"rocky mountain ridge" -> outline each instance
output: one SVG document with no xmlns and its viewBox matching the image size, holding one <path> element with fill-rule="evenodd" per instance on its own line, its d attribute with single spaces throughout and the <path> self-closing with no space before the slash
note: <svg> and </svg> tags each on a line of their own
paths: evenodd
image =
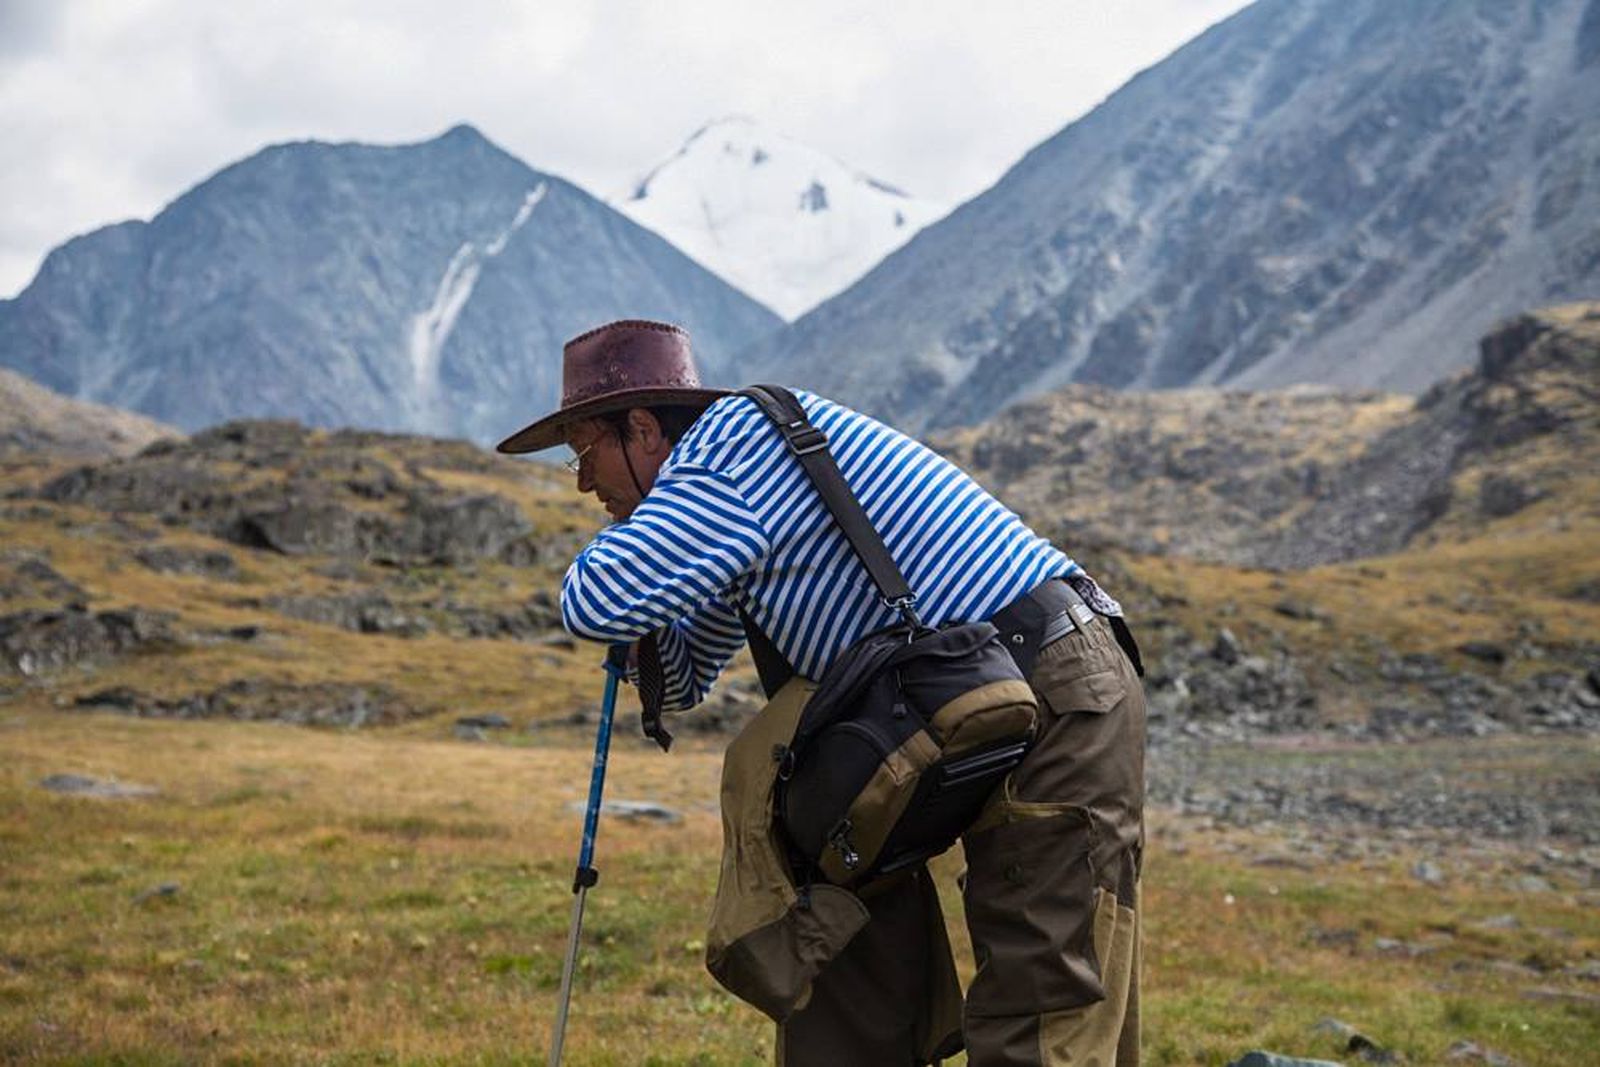
<svg viewBox="0 0 1600 1067">
<path fill-rule="evenodd" d="M 758 346 L 747 357 L 755 373 L 812 387 L 914 430 L 979 422 L 1017 399 L 1071 382 L 1138 388 L 1217 384 L 1269 387 L 1303 382 L 1417 391 L 1471 362 L 1474 343 L 1495 320 L 1528 307 L 1600 296 L 1600 66 L 1600 6 L 1592 0 L 1519 0 L 1513 3 L 1260 0 L 1138 76 L 1089 114 L 1032 151 L 991 189 L 920 234 L 856 285 Z"/>
</svg>

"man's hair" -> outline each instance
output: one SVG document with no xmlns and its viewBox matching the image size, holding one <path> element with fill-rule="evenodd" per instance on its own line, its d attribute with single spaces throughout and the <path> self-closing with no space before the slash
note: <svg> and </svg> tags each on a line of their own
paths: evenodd
<svg viewBox="0 0 1600 1067">
<path fill-rule="evenodd" d="M 707 405 L 685 404 L 647 406 L 643 408 L 652 414 L 660 424 L 663 434 L 671 444 L 675 444 L 706 409 Z M 628 440 L 630 433 L 628 419 L 629 409 L 601 414 L 598 418 L 611 428 L 620 442 Z"/>
</svg>

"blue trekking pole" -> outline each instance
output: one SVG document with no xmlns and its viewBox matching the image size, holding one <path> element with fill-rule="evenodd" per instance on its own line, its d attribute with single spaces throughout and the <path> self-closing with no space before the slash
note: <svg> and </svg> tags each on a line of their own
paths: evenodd
<svg viewBox="0 0 1600 1067">
<path fill-rule="evenodd" d="M 558 1009 L 549 1062 L 550 1067 L 560 1066 L 587 890 L 598 882 L 598 872 L 592 863 L 619 679 L 625 674 L 629 645 L 613 644 L 608 651 L 604 666 L 606 678 L 581 846 L 573 884 L 575 897 L 567 947 L 563 968 Z"/>
</svg>

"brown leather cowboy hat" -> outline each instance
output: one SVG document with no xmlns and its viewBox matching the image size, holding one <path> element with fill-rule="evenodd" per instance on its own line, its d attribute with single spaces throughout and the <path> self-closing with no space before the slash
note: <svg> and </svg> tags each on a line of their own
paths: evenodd
<svg viewBox="0 0 1600 1067">
<path fill-rule="evenodd" d="M 703 388 L 693 360 L 688 333 L 674 325 L 644 320 L 621 320 L 595 328 L 568 341 L 563 348 L 563 396 L 560 408 L 500 442 L 496 449 L 503 453 L 527 453 L 563 444 L 570 423 L 615 411 L 661 404 L 707 404 L 729 394 L 727 390 Z"/>
</svg>

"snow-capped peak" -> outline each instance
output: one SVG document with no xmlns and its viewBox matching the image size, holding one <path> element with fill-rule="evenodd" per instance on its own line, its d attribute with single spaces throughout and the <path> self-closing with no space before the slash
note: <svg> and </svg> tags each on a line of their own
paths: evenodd
<svg viewBox="0 0 1600 1067">
<path fill-rule="evenodd" d="M 923 227 L 943 215 L 946 207 L 911 197 L 892 186 L 861 173 L 815 149 L 770 130 L 747 116 L 732 116 L 711 123 L 694 133 L 678 151 L 652 170 L 613 204 L 645 227 L 653 229 L 697 261 L 791 320 L 854 282 Z"/>
</svg>

